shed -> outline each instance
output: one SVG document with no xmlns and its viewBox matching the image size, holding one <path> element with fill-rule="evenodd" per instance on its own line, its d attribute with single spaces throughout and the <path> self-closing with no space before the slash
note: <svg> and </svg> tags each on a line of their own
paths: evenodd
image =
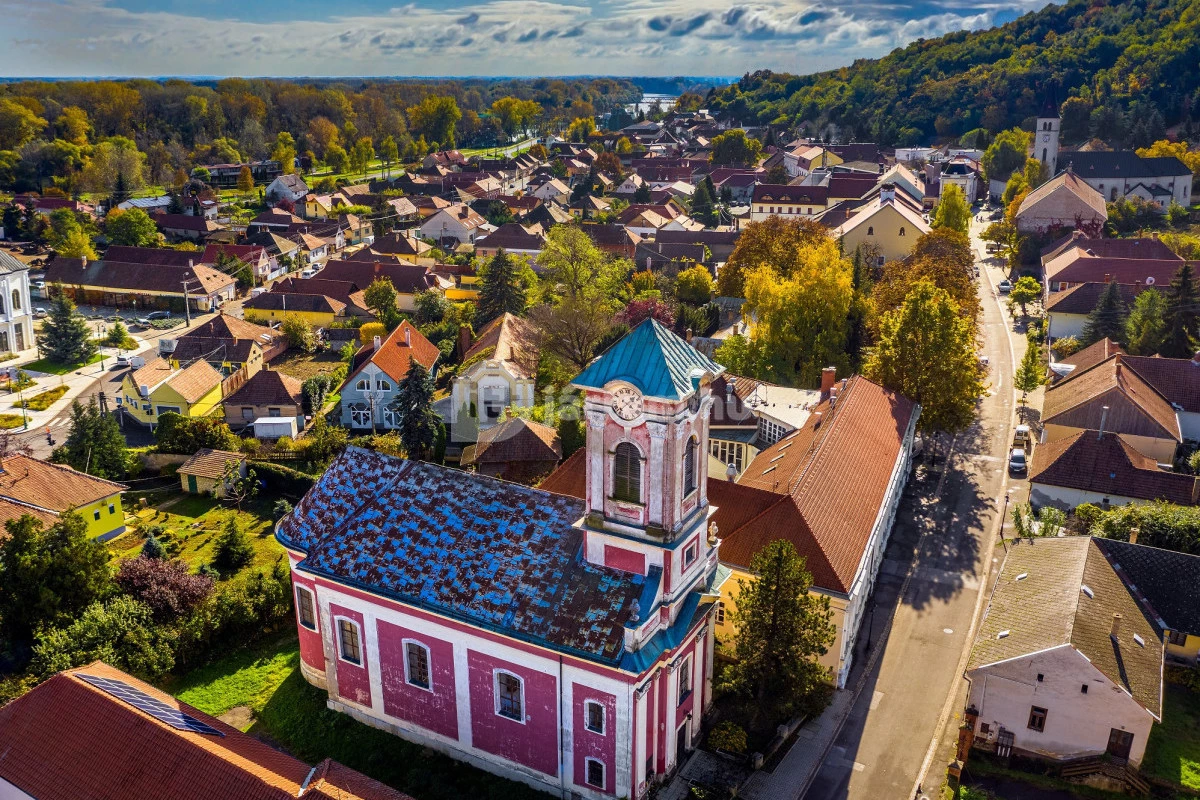
<svg viewBox="0 0 1200 800">
<path fill-rule="evenodd" d="M 246 458 L 243 453 L 205 448 L 198 451 L 179 467 L 178 472 L 183 490 L 192 494 L 207 494 L 213 492 L 226 474 L 227 465 L 231 462 L 236 464 L 239 476 L 244 477 L 247 473 Z"/>
<path fill-rule="evenodd" d="M 254 436 L 259 439 L 270 440 L 277 440 L 284 436 L 295 438 L 298 432 L 297 417 L 259 417 L 253 421 Z"/>
</svg>

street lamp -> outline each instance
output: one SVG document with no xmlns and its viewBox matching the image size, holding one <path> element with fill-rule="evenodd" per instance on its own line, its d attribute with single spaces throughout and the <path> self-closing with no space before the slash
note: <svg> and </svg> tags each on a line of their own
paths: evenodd
<svg viewBox="0 0 1200 800">
<path fill-rule="evenodd" d="M 103 341 L 107 333 L 107 325 L 102 321 L 98 323 L 98 332 L 101 342 L 98 349 L 101 357 L 101 372 L 105 372 L 105 366 L 103 348 Z"/>
<path fill-rule="evenodd" d="M 1003 530 L 1007 517 L 1007 509 L 1013 490 L 1011 487 L 1005 492 L 1004 505 L 1001 518 L 1000 536 L 1004 550 L 1007 554 L 1007 546 Z"/>
</svg>

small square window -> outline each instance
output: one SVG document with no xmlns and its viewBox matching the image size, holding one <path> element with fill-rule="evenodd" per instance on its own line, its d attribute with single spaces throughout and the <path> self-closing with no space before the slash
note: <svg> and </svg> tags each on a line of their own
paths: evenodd
<svg viewBox="0 0 1200 800">
<path fill-rule="evenodd" d="M 1037 676 L 1037 682 L 1043 682 L 1044 678 L 1044 676 L 1042 673 L 1038 673 Z"/>
<path fill-rule="evenodd" d="M 980 735 L 986 735 L 990 734 L 990 724 L 985 722 L 980 723 Z"/>
<path fill-rule="evenodd" d="M 605 785 L 605 768 L 603 763 L 597 760 L 588 758 L 587 762 L 585 782 L 590 786 L 603 789 Z"/>
<path fill-rule="evenodd" d="M 588 700 L 585 704 L 585 726 L 588 731 L 603 735 L 605 730 L 605 722 L 604 709 L 603 705 L 598 702 Z"/>
<path fill-rule="evenodd" d="M 1045 728 L 1047 713 L 1047 709 L 1034 706 L 1031 709 L 1028 726 L 1029 729 L 1040 732 L 1044 732 Z"/>
<path fill-rule="evenodd" d="M 698 556 L 699 542 L 696 541 L 686 547 L 683 556 L 683 569 L 687 569 L 691 564 L 695 562 Z"/>
<path fill-rule="evenodd" d="M 1185 632 L 1179 631 L 1168 631 L 1168 643 L 1177 646 L 1185 646 L 1187 641 L 1188 636 Z"/>
<path fill-rule="evenodd" d="M 1088 685 L 1086 684 L 1082 684 L 1081 687 L 1081 693 L 1083 694 L 1087 694 L 1088 692 Z"/>
<path fill-rule="evenodd" d="M 108 512 L 110 515 L 115 514 L 115 504 L 111 503 L 108 506 Z"/>
</svg>

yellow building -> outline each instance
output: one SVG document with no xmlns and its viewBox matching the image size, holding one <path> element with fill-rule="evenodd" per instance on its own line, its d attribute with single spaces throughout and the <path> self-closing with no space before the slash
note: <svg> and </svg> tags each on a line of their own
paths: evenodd
<svg viewBox="0 0 1200 800">
<path fill-rule="evenodd" d="M 127 374 L 124 379 L 118 402 L 133 419 L 143 424 L 154 425 L 161 414 L 171 412 L 194 418 L 207 416 L 219 410 L 222 398 L 222 375 L 205 361 L 199 360 L 186 367 L 177 367 L 159 357 L 144 366 Z"/>
<path fill-rule="evenodd" d="M 278 292 L 268 292 L 249 299 L 243 304 L 244 316 L 248 321 L 265 324 L 271 322 L 280 322 L 288 317 L 296 317 L 315 327 L 329 328 L 335 320 L 345 318 L 346 304 L 339 300 L 320 294 L 297 294 Z"/>
<path fill-rule="evenodd" d="M 851 254 L 861 245 L 872 246 L 877 250 L 880 262 L 902 259 L 910 255 L 918 239 L 932 230 L 924 218 L 923 213 L 905 193 L 898 193 L 895 184 L 886 183 L 880 186 L 879 195 L 856 209 L 848 219 L 833 231 L 831 235 L 841 240 L 844 253 Z"/>
<path fill-rule="evenodd" d="M 121 502 L 121 492 L 127 489 L 125 485 L 81 473 L 67 466 L 54 464 L 23 455 L 12 455 L 0 461 L 0 519 L 17 519 L 26 512 L 48 525 L 69 508 L 77 511 L 86 522 L 88 535 L 105 541 L 125 531 L 124 513 Z"/>
</svg>

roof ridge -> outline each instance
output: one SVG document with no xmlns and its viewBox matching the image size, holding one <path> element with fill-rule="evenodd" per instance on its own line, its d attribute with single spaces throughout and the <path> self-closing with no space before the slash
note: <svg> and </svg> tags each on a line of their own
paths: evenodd
<svg viewBox="0 0 1200 800">
<path fill-rule="evenodd" d="M 0 471 L 7 472 L 4 468 L 4 462 L 15 458 L 27 462 L 33 462 L 75 476 L 80 476 L 95 481 L 120 487 L 124 489 L 129 489 L 126 485 L 77 470 L 70 466 L 36 458 L 20 453 L 13 453 L 0 462 Z"/>
</svg>

